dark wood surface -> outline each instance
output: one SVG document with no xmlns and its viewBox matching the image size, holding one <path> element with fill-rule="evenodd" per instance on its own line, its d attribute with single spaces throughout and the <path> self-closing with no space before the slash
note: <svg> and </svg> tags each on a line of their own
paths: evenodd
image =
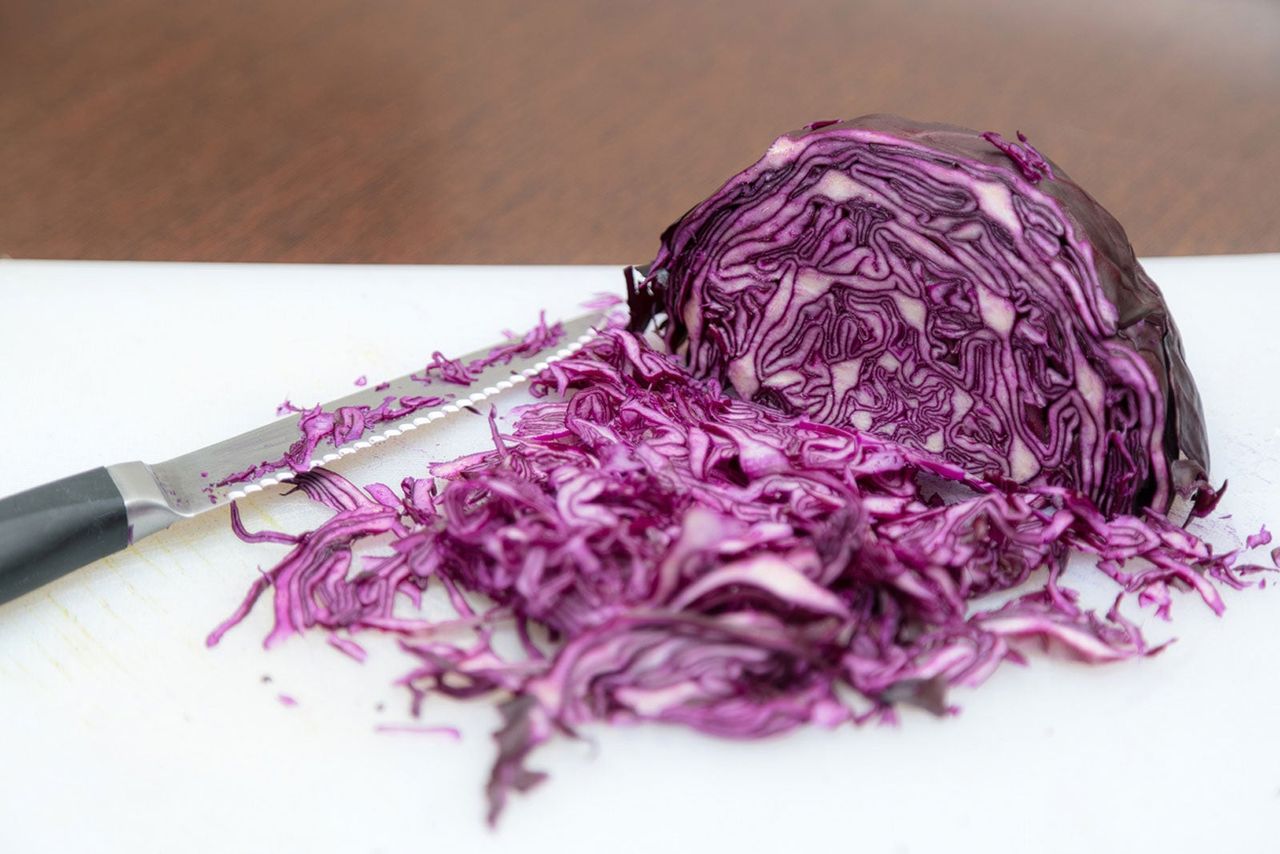
<svg viewBox="0 0 1280 854">
<path fill-rule="evenodd" d="M 718 3 L 561 0 L 219 0 L 213 4 L 164 0 L 0 0 L 0 254 L 16 257 L 327 262 L 616 263 L 647 260 L 666 224 L 765 149 L 775 135 L 811 120 L 886 111 L 1011 133 L 1019 127 L 1125 222 L 1140 255 L 1280 251 L 1280 3 L 1273 0 L 955 0 L 742 0 Z"/>
</svg>

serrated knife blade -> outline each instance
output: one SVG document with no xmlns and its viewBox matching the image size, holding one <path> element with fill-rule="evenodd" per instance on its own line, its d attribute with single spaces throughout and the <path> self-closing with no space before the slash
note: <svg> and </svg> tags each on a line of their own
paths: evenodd
<svg viewBox="0 0 1280 854">
<path fill-rule="evenodd" d="M 284 456 L 299 437 L 300 414 L 295 413 L 258 428 L 161 463 L 128 462 L 102 467 L 0 499 L 0 604 L 14 598 L 174 524 L 289 479 L 297 472 L 287 466 L 245 482 L 222 483 L 229 474 Z M 309 470 L 449 417 L 464 407 L 484 401 L 527 381 L 554 362 L 569 356 L 593 338 L 608 320 L 608 311 L 594 311 L 562 323 L 563 332 L 557 348 L 485 368 L 469 386 L 424 385 L 411 374 L 364 389 L 324 405 L 325 412 L 353 406 L 378 407 L 388 397 L 422 396 L 443 389 L 460 391 L 452 402 L 412 412 L 402 420 L 376 425 L 372 431 L 338 447 L 324 440 L 304 468 Z M 463 356 L 459 361 L 470 364 L 490 354 L 491 346 Z"/>
</svg>

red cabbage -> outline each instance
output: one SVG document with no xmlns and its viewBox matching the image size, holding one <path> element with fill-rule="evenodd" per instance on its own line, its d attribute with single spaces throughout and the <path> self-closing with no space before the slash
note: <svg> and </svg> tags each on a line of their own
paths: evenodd
<svg viewBox="0 0 1280 854">
<path fill-rule="evenodd" d="M 1208 451 L 1200 405 L 1173 319 L 1115 219 L 1019 133 L 1019 143 L 957 127 L 876 115 L 839 123 L 823 122 L 779 138 L 760 161 L 732 179 L 666 230 L 650 276 L 631 296 L 635 329 L 662 315 L 665 342 L 683 355 L 696 375 L 719 377 L 744 397 L 828 422 L 859 427 L 916 448 L 932 450 L 981 477 L 1070 487 L 1089 496 L 1106 513 L 1168 508 L 1175 493 L 1195 499 L 1197 513 L 1207 513 L 1216 497 L 1207 482 Z"/>
<path fill-rule="evenodd" d="M 629 282 L 634 332 L 614 328 L 540 375 L 506 435 L 491 412 L 492 448 L 405 477 L 399 486 L 356 486 L 323 468 L 295 475 L 293 483 L 334 515 L 302 535 L 246 531 L 233 504 L 231 525 L 242 540 L 288 544 L 289 553 L 255 581 L 238 610 L 207 639 L 211 646 L 271 589 L 275 615 L 267 646 L 306 630 L 324 630 L 337 650 L 363 661 L 362 632 L 393 633 L 413 664 L 405 678 L 415 715 L 430 697 L 489 698 L 503 716 L 487 793 L 493 821 L 512 791 L 526 791 L 546 777 L 525 763 L 539 744 L 593 722 L 659 721 L 731 738 L 761 738 L 800 727 L 892 720 L 901 703 L 950 714 L 949 688 L 978 685 L 1004 661 L 1022 661 L 1032 641 L 1095 664 L 1160 652 L 1120 610 L 1127 597 L 1167 619 L 1175 590 L 1190 590 L 1220 614 L 1220 586 L 1243 587 L 1263 568 L 1214 549 L 1164 515 L 1176 493 L 1205 514 L 1219 495 L 1209 488 L 1203 419 L 1173 321 L 1114 220 L 1027 142 L 883 116 L 820 124 L 779 140 L 764 158 L 671 227 L 647 278 Z M 1117 589 L 1105 614 L 1085 608 L 1068 581 L 1067 557 L 1084 551 Z M 428 383 L 469 382 L 469 366 L 435 355 L 421 378 Z M 418 610 L 425 592 L 438 587 L 457 615 L 433 622 Z M 514 631 L 520 652 L 501 654 L 498 630 Z M 640 332 L 655 320 L 668 352 Z M 1245 547 L 1270 544 L 1264 528 Z"/>
</svg>

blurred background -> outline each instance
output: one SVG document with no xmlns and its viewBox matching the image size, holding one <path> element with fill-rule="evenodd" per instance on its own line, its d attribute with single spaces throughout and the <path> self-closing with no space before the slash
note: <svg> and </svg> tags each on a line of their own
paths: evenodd
<svg viewBox="0 0 1280 854">
<path fill-rule="evenodd" d="M 726 2 L 599 0 L 221 0 L 215 3 L 133 0 L 0 0 L 0 255 L 23 258 L 404 263 L 623 263 L 648 261 L 666 224 L 762 153 L 776 135 L 810 121 L 885 111 L 1001 132 L 1023 131 L 1121 219 L 1141 255 L 1280 251 L 1280 1 L 1266 0 L 741 0 Z"/>
</svg>

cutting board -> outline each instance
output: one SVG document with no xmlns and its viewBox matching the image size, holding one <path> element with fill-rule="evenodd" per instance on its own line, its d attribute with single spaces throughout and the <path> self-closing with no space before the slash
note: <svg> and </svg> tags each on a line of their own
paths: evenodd
<svg viewBox="0 0 1280 854">
<path fill-rule="evenodd" d="M 856 850 L 860 852 L 1275 851 L 1280 827 L 1280 594 L 1271 589 L 1226 593 L 1226 616 L 1217 619 L 1188 594 L 1175 601 L 1173 624 L 1142 618 L 1152 636 L 1179 639 L 1159 657 L 1098 668 L 1038 656 L 1028 668 L 1006 666 L 980 689 L 955 693 L 963 713 L 945 721 L 907 710 L 899 726 L 805 732 L 757 743 L 729 743 L 671 727 L 592 728 L 586 741 L 560 741 L 539 752 L 533 764 L 552 773 L 546 786 L 512 803 L 496 831 L 484 826 L 482 792 L 497 714 L 486 704 L 427 703 L 424 722 L 458 726 L 462 738 L 387 730 L 410 721 L 406 693 L 392 684 L 408 664 L 391 644 L 376 644 L 363 667 L 328 647 L 322 637 L 299 637 L 264 652 L 270 614 L 262 607 L 212 650 L 203 641 L 281 547 L 244 545 L 231 536 L 226 509 L 172 529 L 0 609 L 0 851 L 555 852 Z M 2 261 L 0 273 L 0 494 L 104 463 L 166 458 L 269 420 L 282 398 L 310 404 L 346 394 L 360 375 L 374 381 L 418 368 L 435 348 L 456 355 L 493 342 L 502 328 L 527 329 L 539 309 L 565 316 L 593 292 L 622 290 L 615 267 L 320 267 Z M 1232 481 L 1218 514 L 1198 529 L 1223 543 L 1280 520 L 1280 337 L 1280 255 L 1149 260 L 1181 326 L 1209 419 L 1215 475 Z M 343 472 L 361 484 L 425 471 L 426 462 L 484 446 L 483 420 L 464 414 L 343 462 Z M 321 517 L 302 497 L 263 494 L 242 504 L 249 526 L 301 531 Z M 1081 567 L 1086 596 L 1113 594 Z"/>
</svg>

